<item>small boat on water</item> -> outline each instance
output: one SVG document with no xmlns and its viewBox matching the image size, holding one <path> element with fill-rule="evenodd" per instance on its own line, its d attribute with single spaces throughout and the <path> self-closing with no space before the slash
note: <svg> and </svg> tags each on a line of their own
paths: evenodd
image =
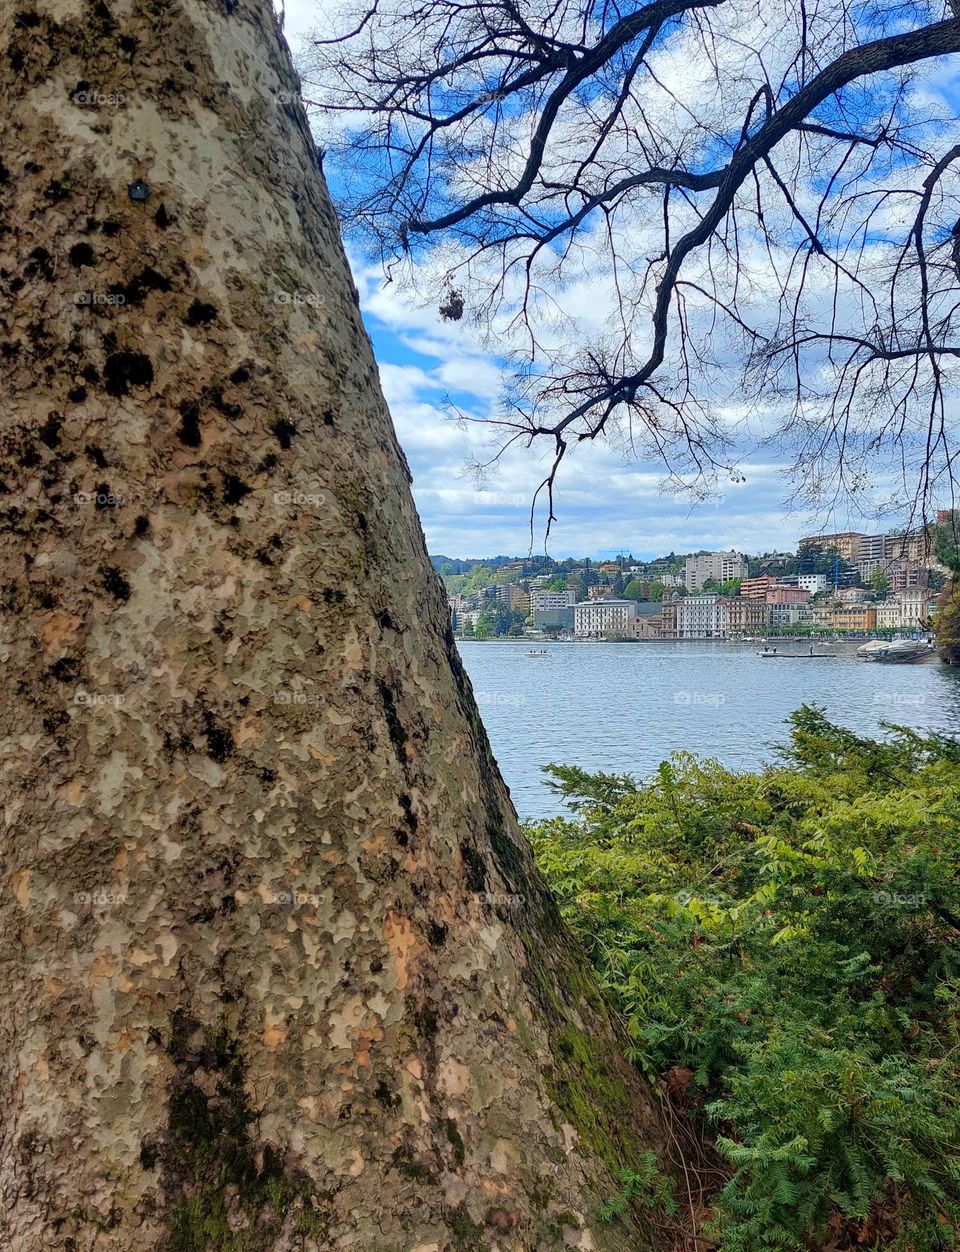
<svg viewBox="0 0 960 1252">
<path fill-rule="evenodd" d="M 551 655 L 547 649 L 528 649 L 527 654 L 528 657 L 545 657 Z"/>
</svg>

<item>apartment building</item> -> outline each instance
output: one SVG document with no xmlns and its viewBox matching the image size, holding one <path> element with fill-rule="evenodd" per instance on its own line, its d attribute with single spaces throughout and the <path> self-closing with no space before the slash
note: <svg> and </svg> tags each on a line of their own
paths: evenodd
<svg viewBox="0 0 960 1252">
<path fill-rule="evenodd" d="M 631 624 L 637 616 L 635 601 L 619 599 L 588 600 L 574 605 L 574 633 L 577 638 L 603 638 L 610 634 L 629 635 L 631 628 Z"/>
<path fill-rule="evenodd" d="M 535 613 L 573 607 L 576 601 L 575 592 L 571 590 L 560 590 L 532 589 L 529 594 L 529 605 L 531 612 Z"/>
<path fill-rule="evenodd" d="M 929 581 L 929 571 L 926 566 L 919 562 L 906 560 L 893 560 L 884 572 L 888 583 L 888 593 L 895 593 L 905 590 L 927 588 Z"/>
<path fill-rule="evenodd" d="M 745 557 L 733 550 L 723 552 L 701 552 L 687 557 L 685 561 L 684 578 L 687 589 L 692 592 L 700 590 L 706 582 L 712 579 L 719 583 L 734 579 L 745 579 L 748 574 L 748 564 Z"/>
<path fill-rule="evenodd" d="M 837 532 L 837 533 L 814 535 L 801 538 L 798 543 L 798 551 L 802 552 L 805 548 L 816 547 L 836 552 L 844 560 L 853 562 L 859 558 L 860 542 L 865 537 L 859 532 Z"/>
<path fill-rule="evenodd" d="M 761 575 L 753 578 L 746 578 L 741 582 L 740 593 L 741 597 L 750 598 L 765 599 L 767 592 L 778 586 L 778 579 L 771 575 Z"/>
<path fill-rule="evenodd" d="M 725 608 L 728 598 L 717 595 L 708 595 L 690 596 L 676 601 L 677 617 L 677 637 L 683 639 L 705 639 L 726 637 L 727 619 Z"/>
<path fill-rule="evenodd" d="M 854 559 L 859 563 L 884 562 L 890 554 L 888 550 L 888 536 L 884 534 L 876 535 L 861 535 L 857 551 Z"/>
<path fill-rule="evenodd" d="M 869 579 L 875 571 L 893 560 L 904 560 L 925 562 L 929 559 L 931 544 L 930 528 L 922 527 L 915 530 L 897 533 L 865 534 L 858 532 L 844 532 L 805 537 L 799 540 L 798 551 L 811 546 L 836 551 L 841 558 L 852 564 L 856 564 L 862 578 Z"/>
<path fill-rule="evenodd" d="M 571 590 L 558 591 L 554 590 L 535 589 L 530 591 L 529 604 L 534 626 L 540 629 L 551 628 L 572 629 L 574 625 L 574 615 L 575 593 Z"/>
<path fill-rule="evenodd" d="M 770 609 L 767 600 L 756 598 L 730 597 L 721 607 L 721 624 L 726 635 L 753 634 L 763 631 L 767 627 L 770 617 Z"/>
<path fill-rule="evenodd" d="M 514 583 L 498 584 L 495 589 L 496 601 L 502 606 L 522 612 L 526 614 L 529 610 L 529 595 Z"/>
<path fill-rule="evenodd" d="M 811 595 L 815 595 L 826 590 L 831 584 L 830 580 L 826 574 L 800 574 L 796 576 L 796 585 L 802 589 L 809 591 Z"/>
<path fill-rule="evenodd" d="M 885 555 L 890 559 L 911 561 L 925 563 L 930 559 L 932 544 L 932 529 L 927 527 L 922 527 L 915 530 L 898 534 L 886 535 Z"/>
</svg>

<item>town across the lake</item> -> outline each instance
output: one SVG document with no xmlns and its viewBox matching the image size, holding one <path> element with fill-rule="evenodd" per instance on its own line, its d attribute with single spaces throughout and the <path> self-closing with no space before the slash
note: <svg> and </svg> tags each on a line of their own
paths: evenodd
<svg viewBox="0 0 960 1252">
<path fill-rule="evenodd" d="M 446 585 L 453 629 L 460 638 L 605 641 L 802 638 L 886 638 L 905 633 L 929 633 L 950 570 L 937 560 L 934 547 L 934 525 L 876 534 L 847 531 L 800 537 L 795 551 L 750 556 L 734 549 L 669 555 L 646 562 L 625 554 L 605 561 L 571 558 L 558 561 L 545 556 L 470 562 L 439 556 L 433 560 Z M 936 519 L 941 526 L 953 516 L 943 511 Z"/>
</svg>

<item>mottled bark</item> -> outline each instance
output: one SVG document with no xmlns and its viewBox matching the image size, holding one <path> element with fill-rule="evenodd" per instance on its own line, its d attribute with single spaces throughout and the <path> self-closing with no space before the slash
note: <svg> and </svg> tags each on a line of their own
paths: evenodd
<svg viewBox="0 0 960 1252">
<path fill-rule="evenodd" d="M 960 665 L 960 576 L 953 574 L 940 599 L 934 619 L 935 638 L 942 660 L 950 665 Z"/>
<path fill-rule="evenodd" d="M 0 0 L 0 282 L 2 625 L 3 950 L 0 960 L 0 1244 L 17 1252 L 308 1248 L 403 1252 L 473 1249 L 648 1248 L 638 1226 L 597 1222 L 597 1205 L 616 1188 L 611 1171 L 662 1140 L 653 1100 L 626 1063 L 598 996 L 530 862 L 450 636 L 444 600 L 432 571 L 287 54 L 265 0 Z"/>
</svg>

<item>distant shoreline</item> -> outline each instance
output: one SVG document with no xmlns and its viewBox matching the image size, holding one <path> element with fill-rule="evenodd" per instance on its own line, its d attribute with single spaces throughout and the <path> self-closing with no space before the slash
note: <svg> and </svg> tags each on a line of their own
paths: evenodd
<svg viewBox="0 0 960 1252">
<path fill-rule="evenodd" d="M 707 643 L 726 644 L 757 644 L 765 641 L 769 644 L 790 643 L 802 643 L 817 646 L 836 646 L 846 644 L 859 644 L 865 641 L 886 637 L 875 634 L 866 634 L 843 638 L 814 638 L 810 636 L 772 635 L 748 639 L 734 639 L 714 637 L 682 638 L 671 637 L 639 639 L 545 639 L 539 640 L 514 638 L 503 636 L 479 639 L 455 635 L 456 643 L 499 644 L 508 644 L 533 648 L 587 644 L 622 644 L 626 645 L 667 643 L 672 644 Z"/>
</svg>

